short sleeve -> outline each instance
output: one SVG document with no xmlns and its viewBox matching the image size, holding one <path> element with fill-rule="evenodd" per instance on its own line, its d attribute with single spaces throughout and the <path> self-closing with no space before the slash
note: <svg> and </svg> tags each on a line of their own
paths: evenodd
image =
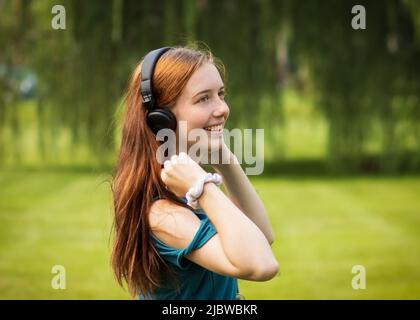
<svg viewBox="0 0 420 320">
<path fill-rule="evenodd" d="M 160 240 L 155 236 L 151 234 L 154 241 L 157 249 L 162 257 L 171 264 L 181 269 L 186 269 L 190 266 L 192 262 L 183 257 L 188 254 L 194 250 L 201 248 L 207 241 L 217 233 L 217 231 L 214 226 L 205 214 L 199 215 L 200 221 L 200 225 L 193 239 L 187 247 L 183 249 L 179 249 L 171 247 L 166 244 Z"/>
</svg>

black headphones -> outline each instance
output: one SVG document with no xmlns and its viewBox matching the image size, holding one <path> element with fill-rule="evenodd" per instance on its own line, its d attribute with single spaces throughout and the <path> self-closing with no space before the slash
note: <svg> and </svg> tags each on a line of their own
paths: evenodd
<svg viewBox="0 0 420 320">
<path fill-rule="evenodd" d="M 169 110 L 161 108 L 155 105 L 156 100 L 153 94 L 153 88 L 152 79 L 156 63 L 162 54 L 171 49 L 171 47 L 163 47 L 149 52 L 145 57 L 142 64 L 141 75 L 141 85 L 140 89 L 144 104 L 147 110 L 147 115 L 146 122 L 155 135 L 161 129 L 168 129 L 175 130 L 177 126 L 176 116 Z"/>
</svg>

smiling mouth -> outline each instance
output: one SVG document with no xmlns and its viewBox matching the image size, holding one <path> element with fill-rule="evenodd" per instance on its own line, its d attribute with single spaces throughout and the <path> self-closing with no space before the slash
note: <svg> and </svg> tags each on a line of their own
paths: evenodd
<svg viewBox="0 0 420 320">
<path fill-rule="evenodd" d="M 206 127 L 204 129 L 211 132 L 219 132 L 223 130 L 223 124 L 219 124 L 221 125 L 218 125 Z"/>
</svg>

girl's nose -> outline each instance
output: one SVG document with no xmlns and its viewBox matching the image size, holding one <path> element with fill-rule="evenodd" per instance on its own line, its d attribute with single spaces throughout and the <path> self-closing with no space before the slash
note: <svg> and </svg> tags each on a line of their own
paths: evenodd
<svg viewBox="0 0 420 320">
<path fill-rule="evenodd" d="M 229 114 L 229 108 L 226 102 L 225 101 L 220 99 L 219 102 L 215 108 L 214 115 L 215 117 L 219 117 L 224 116 L 226 119 Z"/>
</svg>

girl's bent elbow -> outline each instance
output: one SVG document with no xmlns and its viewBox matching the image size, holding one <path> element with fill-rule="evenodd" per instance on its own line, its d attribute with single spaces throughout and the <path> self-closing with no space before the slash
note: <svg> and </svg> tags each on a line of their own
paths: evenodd
<svg viewBox="0 0 420 320">
<path fill-rule="evenodd" d="M 273 278 L 278 274 L 279 270 L 279 265 L 276 260 L 271 263 L 265 265 L 254 272 L 250 280 L 259 281 L 267 281 Z"/>
<path fill-rule="evenodd" d="M 277 262 L 275 260 L 274 263 L 271 265 L 266 267 L 265 269 L 261 275 L 261 281 L 267 281 L 273 278 L 278 274 L 279 270 L 279 266 Z"/>
</svg>

